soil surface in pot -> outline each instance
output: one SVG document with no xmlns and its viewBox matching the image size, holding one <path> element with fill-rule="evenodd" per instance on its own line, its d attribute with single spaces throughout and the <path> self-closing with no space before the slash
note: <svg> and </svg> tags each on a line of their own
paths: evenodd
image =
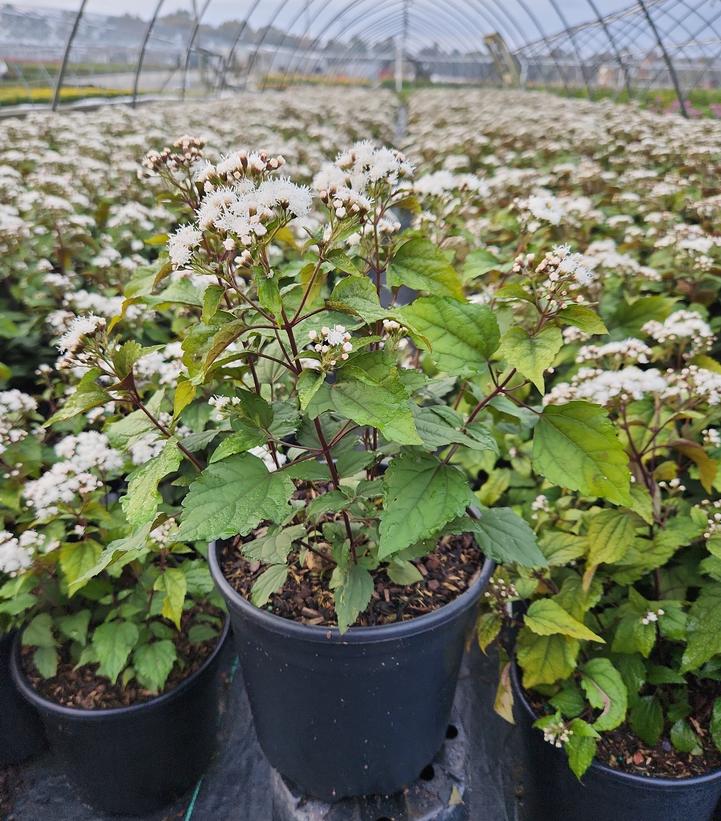
<svg viewBox="0 0 721 821">
<path fill-rule="evenodd" d="M 721 686 L 718 682 L 691 680 L 689 684 L 689 702 L 692 709 L 689 720 L 698 736 L 703 752 L 699 756 L 678 752 L 672 745 L 668 736 L 668 725 L 660 741 L 652 747 L 644 743 L 626 722 L 614 731 L 602 733 L 599 741 L 596 760 L 614 769 L 632 774 L 663 778 L 688 778 L 703 775 L 721 768 L 721 754 L 714 744 L 708 729 L 712 709 L 715 698 L 721 695 Z M 525 693 L 536 714 L 553 713 L 541 697 L 533 693 Z"/>
<path fill-rule="evenodd" d="M 430 556 L 412 561 L 423 577 L 417 583 L 405 586 L 394 583 L 382 567 L 372 572 L 375 588 L 370 604 L 354 623 L 360 626 L 370 626 L 410 620 L 433 611 L 451 602 L 469 588 L 483 561 L 483 555 L 469 535 L 444 537 Z M 265 609 L 283 618 L 310 625 L 335 626 L 337 622 L 333 606 L 333 597 L 329 587 L 333 564 L 318 553 L 307 552 L 304 566 L 300 564 L 298 553 L 291 554 L 288 578 L 282 589 L 273 595 Z M 242 543 L 237 540 L 224 545 L 221 555 L 221 564 L 224 575 L 233 588 L 250 602 L 252 585 L 267 567 L 257 561 L 250 561 L 241 554 Z M 259 531 L 249 538 L 259 537 Z"/>
<path fill-rule="evenodd" d="M 149 701 L 159 695 L 143 688 L 134 680 L 125 686 L 119 681 L 114 684 L 106 677 L 97 674 L 97 664 L 89 664 L 76 668 L 75 663 L 71 658 L 69 645 L 63 645 L 59 650 L 60 659 L 56 676 L 46 679 L 39 674 L 33 662 L 33 649 L 24 647 L 21 654 L 23 670 L 33 688 L 45 698 L 60 705 L 90 710 L 124 707 Z M 166 683 L 163 693 L 171 691 L 201 667 L 217 645 L 222 629 L 224 613 L 216 607 L 208 605 L 184 612 L 181 622 L 181 630 L 174 638 L 179 662 L 174 667 Z M 196 624 L 199 611 L 213 618 L 213 626 L 217 633 L 202 641 L 190 642 L 187 632 L 191 625 Z"/>
</svg>

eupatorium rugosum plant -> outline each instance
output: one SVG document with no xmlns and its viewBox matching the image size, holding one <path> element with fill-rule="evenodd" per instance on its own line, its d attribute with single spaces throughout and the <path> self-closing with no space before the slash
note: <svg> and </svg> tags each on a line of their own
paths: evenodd
<svg viewBox="0 0 721 821">
<path fill-rule="evenodd" d="M 478 500 L 456 463 L 465 452 L 498 452 L 493 425 L 499 414 L 519 409 L 537 419 L 535 466 L 551 480 L 621 501 L 628 497 L 629 477 L 622 448 L 601 408 L 581 401 L 542 410 L 524 407 L 529 381 L 543 389 L 543 376 L 562 346 L 562 325 L 598 326 L 600 321 L 583 296 L 588 276 L 568 249 L 557 249 L 530 271 L 520 262 L 501 298 L 526 304 L 525 322 L 502 333 L 491 306 L 469 303 L 448 255 L 415 231 L 402 232 L 393 211 L 408 202 L 411 167 L 400 153 L 360 142 L 315 176 L 314 193 L 277 175 L 284 158 L 239 151 L 214 164 L 199 160 L 200 145 L 188 139 L 148 161 L 192 212 L 192 219 L 168 238 L 170 260 L 132 288 L 125 306 L 176 301 L 197 306 L 195 320 L 182 327 L 184 373 L 179 377 L 171 407 L 150 409 L 138 393 L 135 368 L 149 350 L 134 342 L 113 343 L 116 327 L 83 317 L 65 347 L 69 363 L 89 368 L 70 405 L 77 409 L 113 398 L 126 401 L 151 421 L 168 445 L 130 480 L 125 506 L 154 513 L 146 500 L 185 457 L 199 473 L 188 486 L 178 539 L 197 541 L 243 537 L 242 553 L 266 568 L 253 585 L 252 600 L 261 607 L 284 585 L 294 565 L 321 560 L 341 631 L 353 624 L 374 593 L 373 572 L 382 566 L 398 584 L 412 584 L 421 578 L 412 560 L 431 553 L 442 536 L 470 532 L 489 557 L 533 566 L 545 563 L 529 527 L 509 508 L 482 509 L 476 518 L 466 513 Z M 206 455 L 195 432 L 191 448 L 177 426 L 190 415 L 204 426 Z M 395 304 L 400 285 L 422 294 L 403 308 Z M 157 296 L 152 292 L 174 270 L 181 273 Z"/>
</svg>

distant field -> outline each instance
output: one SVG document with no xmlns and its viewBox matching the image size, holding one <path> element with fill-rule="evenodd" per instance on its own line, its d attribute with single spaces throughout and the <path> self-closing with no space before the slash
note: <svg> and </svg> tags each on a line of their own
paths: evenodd
<svg viewBox="0 0 721 821">
<path fill-rule="evenodd" d="M 53 99 L 54 89 L 48 86 L 44 87 L 30 88 L 20 85 L 10 86 L 0 85 L 0 107 L 30 103 L 48 103 Z M 61 101 L 68 102 L 93 97 L 114 97 L 128 95 L 132 92 L 128 89 L 111 89 L 94 86 L 64 86 L 61 91 Z"/>
</svg>

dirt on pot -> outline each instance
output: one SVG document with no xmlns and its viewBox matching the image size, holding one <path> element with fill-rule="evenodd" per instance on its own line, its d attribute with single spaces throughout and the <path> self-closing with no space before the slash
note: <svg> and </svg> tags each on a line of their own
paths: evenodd
<svg viewBox="0 0 721 821">
<path fill-rule="evenodd" d="M 69 646 L 65 645 L 59 650 L 60 658 L 56 676 L 46 679 L 41 676 L 34 665 L 32 648 L 23 648 L 21 656 L 23 670 L 33 688 L 44 697 L 63 706 L 92 710 L 125 707 L 151 700 L 159 695 L 142 688 L 135 680 L 125 686 L 119 681 L 113 685 L 108 678 L 97 674 L 97 663 L 76 667 L 70 656 Z M 204 606 L 201 612 L 218 618 L 218 635 L 201 642 L 191 643 L 187 636 L 187 631 L 198 614 L 198 608 L 184 612 L 181 622 L 181 630 L 174 640 L 179 661 L 169 676 L 163 694 L 171 691 L 200 668 L 215 648 L 220 638 L 224 614 L 218 607 Z"/>
<path fill-rule="evenodd" d="M 417 583 L 405 586 L 394 583 L 382 567 L 372 572 L 375 588 L 369 607 L 357 618 L 356 625 L 371 626 L 409 620 L 431 612 L 451 602 L 469 588 L 484 559 L 472 537 L 464 535 L 446 537 L 440 541 L 435 551 L 426 557 L 412 562 L 423 577 Z M 303 567 L 298 560 L 298 554 L 291 554 L 288 579 L 282 589 L 273 595 L 265 609 L 281 617 L 309 625 L 333 626 L 337 624 L 329 583 L 333 567 L 332 561 L 318 553 L 308 552 Z M 239 541 L 227 543 L 222 549 L 221 564 L 225 578 L 238 593 L 250 602 L 252 585 L 266 568 L 261 562 L 248 560 L 240 552 L 242 546 Z"/>
</svg>

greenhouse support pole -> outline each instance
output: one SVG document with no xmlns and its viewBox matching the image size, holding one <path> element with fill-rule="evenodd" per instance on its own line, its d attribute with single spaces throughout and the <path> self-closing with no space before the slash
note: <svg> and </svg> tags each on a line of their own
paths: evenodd
<svg viewBox="0 0 721 821">
<path fill-rule="evenodd" d="M 549 0 L 554 10 L 565 28 L 565 32 L 570 39 L 574 51 L 578 59 L 585 88 L 589 99 L 593 99 L 590 86 L 588 79 L 585 62 L 578 47 L 574 33 L 560 7 L 557 0 Z"/>
<path fill-rule="evenodd" d="M 586 0 L 593 11 L 605 33 L 622 73 L 624 84 L 630 101 L 632 96 L 632 92 L 629 79 L 627 67 L 623 61 L 615 41 L 612 36 L 605 18 L 601 14 L 594 0 Z"/>
<path fill-rule="evenodd" d="M 242 24 L 235 37 L 221 68 L 221 73 L 219 87 L 219 91 L 222 93 L 226 86 L 227 78 L 227 74 L 233 59 L 235 52 L 240 41 L 248 26 L 250 18 L 253 14 L 259 4 L 260 0 L 254 0 L 253 4 L 242 23 Z"/>
<path fill-rule="evenodd" d="M 679 103 L 681 114 L 688 119 L 688 114 L 679 80 L 670 56 L 661 38 L 657 28 L 644 1 L 645 0 L 637 0 L 638 5 L 640 6 L 649 25 L 655 37 L 670 74 L 671 78 Z"/>
<path fill-rule="evenodd" d="M 61 65 L 56 81 L 51 107 L 52 112 L 57 109 L 60 99 L 60 95 L 67 66 L 73 42 L 78 30 L 80 21 L 84 12 L 88 0 L 82 0 L 81 4 L 68 37 L 66 43 Z"/>
<path fill-rule="evenodd" d="M 186 94 L 188 73 L 192 51 L 200 28 L 201 22 L 209 5 L 212 0 L 207 0 L 198 14 L 196 11 L 196 17 L 186 52 L 181 88 L 181 99 L 185 100 Z"/>
<path fill-rule="evenodd" d="M 156 22 L 164 0 L 158 0 L 152 17 L 145 31 L 136 67 L 133 85 L 132 108 L 136 107 L 139 83 L 139 81 L 143 65 L 148 42 L 153 28 Z"/>
</svg>

